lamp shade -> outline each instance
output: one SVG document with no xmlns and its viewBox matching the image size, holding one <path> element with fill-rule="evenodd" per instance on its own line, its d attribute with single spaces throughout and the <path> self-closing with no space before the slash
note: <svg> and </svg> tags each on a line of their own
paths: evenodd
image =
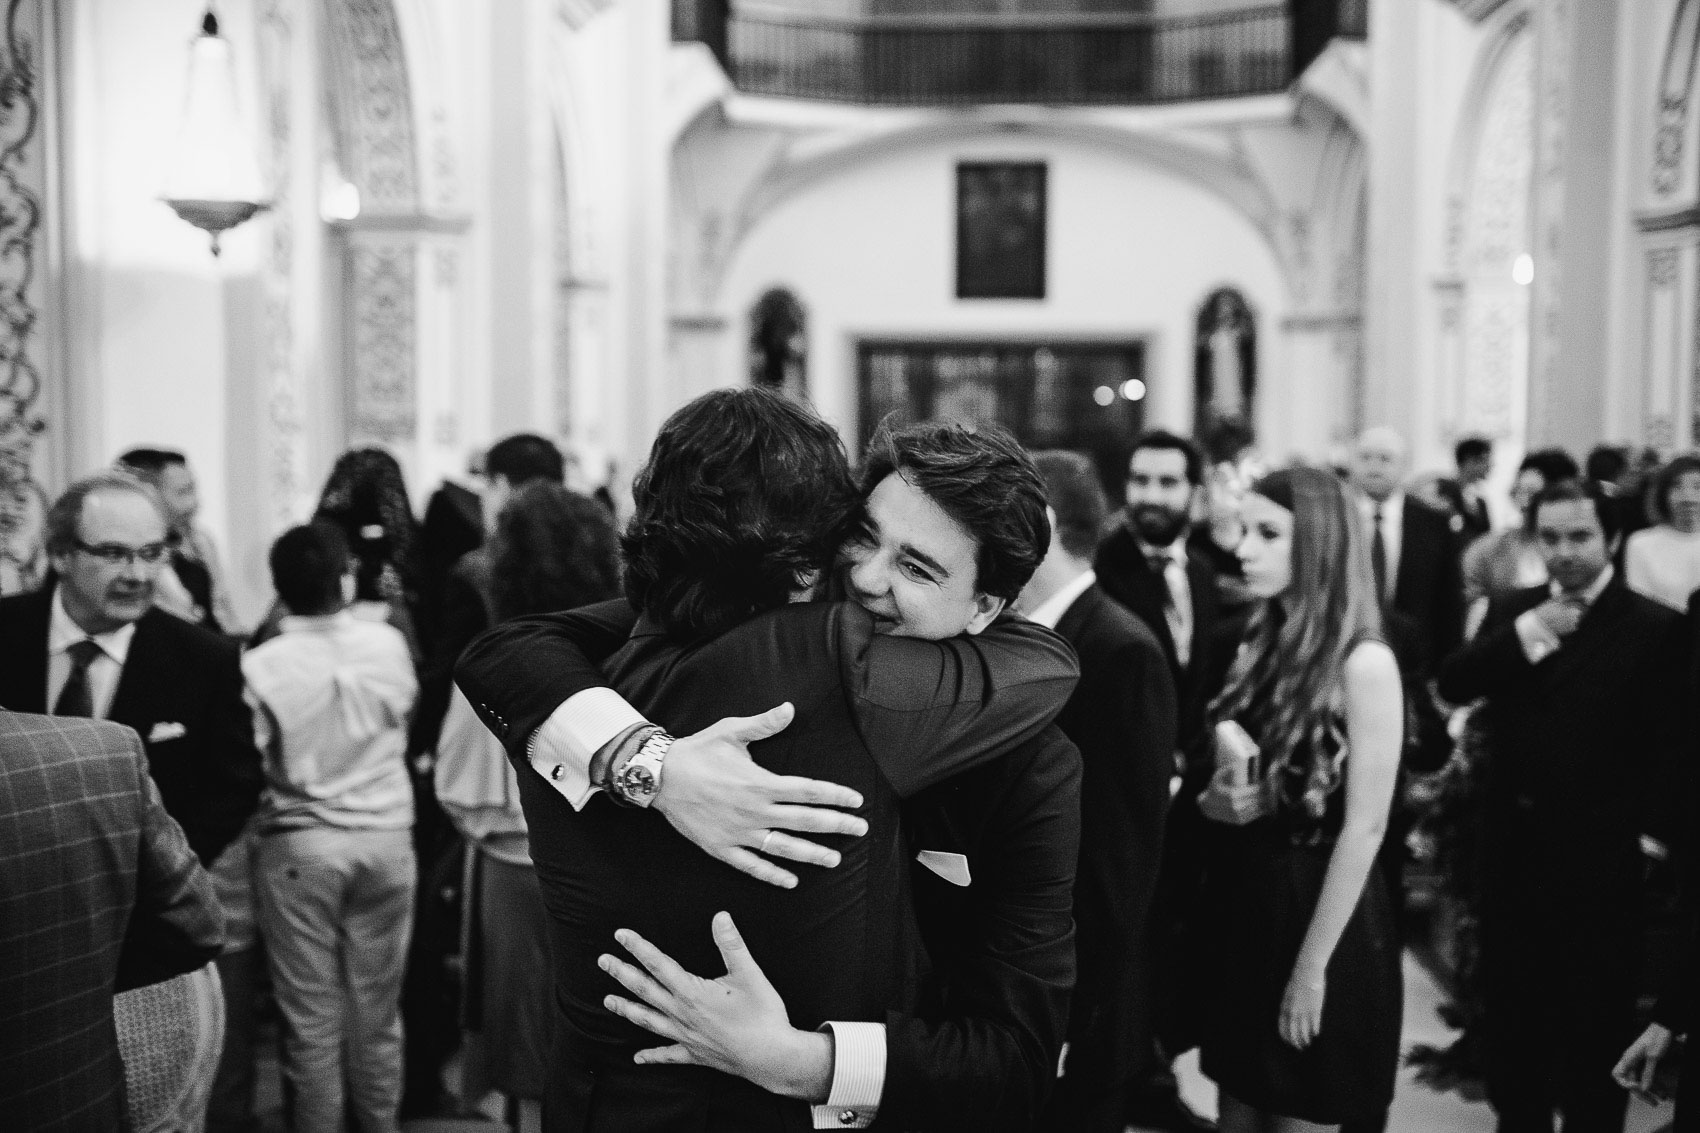
<svg viewBox="0 0 1700 1133">
<path fill-rule="evenodd" d="M 163 198 L 181 218 L 211 234 L 214 255 L 218 254 L 220 234 L 266 207 L 263 185 L 252 139 L 239 113 L 234 61 L 230 42 L 219 34 L 217 17 L 209 9 L 191 46 L 186 101 L 182 125 L 169 157 Z"/>
</svg>

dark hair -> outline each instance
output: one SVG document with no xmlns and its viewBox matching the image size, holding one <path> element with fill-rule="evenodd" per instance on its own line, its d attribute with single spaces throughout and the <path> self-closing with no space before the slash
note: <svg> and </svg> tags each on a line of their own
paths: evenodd
<svg viewBox="0 0 1700 1133">
<path fill-rule="evenodd" d="M 490 477 L 503 476 L 514 489 L 534 480 L 542 480 L 557 484 L 564 481 L 564 460 L 559 448 L 546 438 L 533 434 L 521 433 L 504 438 L 493 445 L 484 456 L 484 474 Z"/>
<path fill-rule="evenodd" d="M 1079 558 L 1091 558 L 1102 535 L 1108 509 L 1102 485 L 1092 461 L 1082 453 L 1064 450 L 1047 450 L 1032 453 L 1032 461 L 1043 482 L 1048 502 L 1056 518 L 1056 532 L 1064 551 Z"/>
<path fill-rule="evenodd" d="M 182 452 L 170 449 L 145 447 L 137 447 L 126 451 L 117 458 L 116 463 L 119 467 L 151 482 L 157 481 L 167 466 L 187 466 L 186 457 Z"/>
<path fill-rule="evenodd" d="M 1678 480 L 1687 473 L 1700 473 L 1700 453 L 1686 452 L 1675 456 L 1659 470 L 1652 480 L 1646 497 L 1650 505 L 1650 517 L 1655 523 L 1668 524 L 1671 520 L 1669 497 Z"/>
<path fill-rule="evenodd" d="M 633 486 L 634 514 L 622 539 L 625 597 L 675 638 L 689 640 L 715 636 L 757 613 L 783 605 L 812 572 L 827 570 L 856 516 L 859 502 L 843 445 L 836 431 L 809 409 L 767 389 L 746 388 L 705 393 L 674 413 L 663 425 Z"/>
<path fill-rule="evenodd" d="M 619 593 L 618 537 L 609 512 L 595 501 L 552 482 L 534 480 L 519 489 L 500 512 L 491 541 L 490 591 L 494 618 L 499 622 L 526 615 L 576 607 L 612 598 Z"/>
<path fill-rule="evenodd" d="M 1628 447 L 1619 445 L 1601 444 L 1591 449 L 1585 459 L 1585 472 L 1588 479 L 1595 482 L 1615 484 L 1629 467 L 1630 457 Z"/>
<path fill-rule="evenodd" d="M 977 544 L 976 591 L 1013 601 L 1046 554 L 1050 540 L 1044 486 L 1030 456 L 1006 429 L 992 424 L 971 428 L 952 422 L 930 422 L 894 429 L 883 423 L 870 442 L 862 470 L 863 497 L 896 471 L 965 529 Z"/>
<path fill-rule="evenodd" d="M 356 561 L 356 591 L 358 599 L 393 602 L 409 596 L 417 586 L 416 554 L 418 531 L 399 464 L 389 452 L 371 447 L 347 451 L 338 458 L 325 484 L 314 519 L 333 522 L 342 532 Z"/>
<path fill-rule="evenodd" d="M 350 567 L 349 546 L 341 530 L 330 522 L 317 521 L 285 530 L 272 545 L 268 559 L 273 585 L 283 605 L 294 615 L 312 615 L 333 612 L 342 606 L 341 580 Z"/>
<path fill-rule="evenodd" d="M 1601 525 L 1605 541 L 1610 542 L 1622 528 L 1622 516 L 1615 500 L 1604 493 L 1597 483 L 1570 478 L 1550 482 L 1537 493 L 1531 504 L 1531 515 L 1537 517 L 1541 508 L 1550 504 L 1589 500 Z"/>
<path fill-rule="evenodd" d="M 1533 470 L 1541 474 L 1548 485 L 1561 481 L 1576 479 L 1580 474 L 1580 469 L 1572 456 L 1562 448 L 1553 447 L 1532 451 L 1525 455 L 1519 465 L 1518 472 Z"/>
<path fill-rule="evenodd" d="M 1204 458 L 1198 446 L 1192 440 L 1166 430 L 1154 429 L 1145 432 L 1136 440 L 1129 456 L 1129 466 L 1134 455 L 1145 449 L 1176 451 L 1182 453 L 1185 458 L 1187 480 L 1196 488 L 1204 483 Z"/>
<path fill-rule="evenodd" d="M 1461 466 L 1467 462 L 1491 457 L 1493 450 L 1492 442 L 1487 438 L 1479 436 L 1468 436 L 1459 440 L 1454 447 L 1454 465 Z"/>
<path fill-rule="evenodd" d="M 88 496 L 103 490 L 128 491 L 147 499 L 169 528 L 167 511 L 158 491 L 153 485 L 120 467 L 95 473 L 71 483 L 48 509 L 44 522 L 46 552 L 51 556 L 68 554 L 80 539 L 80 519 Z"/>
</svg>

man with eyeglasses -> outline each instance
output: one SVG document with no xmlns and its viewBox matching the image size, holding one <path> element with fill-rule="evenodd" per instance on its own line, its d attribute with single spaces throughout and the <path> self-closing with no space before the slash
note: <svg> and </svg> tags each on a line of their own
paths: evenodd
<svg viewBox="0 0 1700 1133">
<path fill-rule="evenodd" d="M 0 705 L 15 711 L 107 719 L 133 728 L 142 737 L 150 770 L 167 812 L 181 825 L 191 848 L 206 866 L 237 836 L 257 805 L 262 778 L 235 642 L 154 608 L 155 581 L 169 559 L 166 512 L 153 488 L 125 471 L 105 471 L 73 483 L 48 511 L 46 541 L 53 572 L 41 591 L 0 599 Z"/>
</svg>

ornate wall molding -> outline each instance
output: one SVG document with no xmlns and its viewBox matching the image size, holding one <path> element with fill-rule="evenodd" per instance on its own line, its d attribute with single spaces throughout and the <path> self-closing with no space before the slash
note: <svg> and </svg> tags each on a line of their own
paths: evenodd
<svg viewBox="0 0 1700 1133">
<path fill-rule="evenodd" d="M 350 350 L 350 442 L 395 442 L 413 438 L 417 428 L 416 306 L 419 248 L 411 237 L 381 236 L 356 233 L 350 236 L 346 261 L 350 322 L 345 331 Z"/>
<path fill-rule="evenodd" d="M 265 68 L 273 201 L 269 253 L 262 274 L 262 311 L 264 404 L 267 502 L 271 529 L 281 529 L 298 520 L 308 491 L 305 428 L 296 353 L 295 315 L 293 301 L 296 230 L 293 207 L 292 149 L 293 137 L 291 63 L 295 47 L 290 0 L 265 0 L 260 12 L 261 57 Z"/>
<path fill-rule="evenodd" d="M 1574 65 L 1575 0 L 1545 0 L 1535 25 L 1538 38 L 1537 91 L 1535 125 L 1536 188 L 1533 204 L 1533 249 L 1537 272 L 1533 288 L 1529 353 L 1528 432 L 1541 439 L 1549 434 L 1547 405 L 1551 391 L 1558 389 L 1563 285 L 1562 239 L 1565 219 L 1567 138 L 1569 128 L 1572 73 Z"/>
<path fill-rule="evenodd" d="M 1653 150 L 1652 189 L 1657 196 L 1669 196 L 1681 186 L 1689 107 L 1695 74 L 1697 52 L 1700 48 L 1700 0 L 1681 0 L 1674 17 L 1660 77 Z"/>
<path fill-rule="evenodd" d="M 334 80 L 339 94 L 337 114 L 345 172 L 360 190 L 363 211 L 416 211 L 420 208 L 418 152 L 405 50 L 393 0 L 338 0 L 324 6 L 329 25 Z"/>
<path fill-rule="evenodd" d="M 43 384 L 35 340 L 39 313 L 37 263 L 42 241 L 42 188 L 45 183 L 45 148 L 41 140 L 42 94 L 40 89 L 43 9 L 38 0 L 9 0 L 0 53 L 0 594 L 30 589 L 39 584 L 46 568 L 40 541 L 47 497 L 34 472 L 36 441 L 47 428 L 39 407 Z"/>
</svg>

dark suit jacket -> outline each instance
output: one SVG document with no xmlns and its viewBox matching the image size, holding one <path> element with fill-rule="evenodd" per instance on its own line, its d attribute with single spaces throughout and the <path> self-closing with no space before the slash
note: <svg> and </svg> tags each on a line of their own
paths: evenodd
<svg viewBox="0 0 1700 1133">
<path fill-rule="evenodd" d="M 139 620 L 108 714 L 110 720 L 132 728 L 143 737 L 151 773 L 169 814 L 177 820 L 202 863 L 209 863 L 235 838 L 256 808 L 262 784 L 261 758 L 253 742 L 251 713 L 244 699 L 237 643 L 153 608 Z M 52 589 L 0 600 L 0 699 L 0 705 L 21 712 L 47 713 L 48 656 L 47 651 Z M 154 739 L 156 726 L 163 724 L 177 735 Z"/>
<path fill-rule="evenodd" d="M 123 1073 L 113 1016 L 113 994 L 196 969 L 213 959 L 223 946 L 222 914 L 210 883 L 174 821 L 165 813 L 133 732 L 109 723 L 0 712 L 0 1115 L 0 1123 L 11 1129 L 116 1130 L 123 1115 Z"/>
<path fill-rule="evenodd" d="M 1161 859 L 1176 737 L 1176 697 L 1170 671 L 1154 633 L 1095 585 L 1073 602 L 1056 627 L 1080 657 L 1081 679 L 1056 723 L 1080 750 L 1084 767 L 1079 858 L 1074 906 L 1078 937 L 1078 984 L 1069 1030 L 1068 1074 L 1092 1093 L 1107 1092 L 1139 1072 L 1150 1047 L 1153 1008 L 1150 983 L 1154 941 L 1150 913 Z"/>
<path fill-rule="evenodd" d="M 428 655 L 435 644 L 441 623 L 445 583 L 453 567 L 465 554 L 482 545 L 485 535 L 482 514 L 482 501 L 478 493 L 447 479 L 430 497 L 421 522 L 419 548 L 420 577 L 418 603 L 418 629 L 423 649 Z"/>
<path fill-rule="evenodd" d="M 1538 885 L 1561 895 L 1579 933 L 1611 939 L 1633 949 L 1643 869 L 1638 839 L 1644 832 L 1669 842 L 1678 817 L 1680 767 L 1693 751 L 1681 749 L 1681 711 L 1685 648 L 1679 616 L 1655 602 L 1633 593 L 1618 580 L 1607 586 L 1560 649 L 1537 664 L 1529 663 L 1515 630 L 1515 618 L 1547 599 L 1547 588 L 1530 588 L 1491 606 L 1479 634 L 1444 663 L 1439 674 L 1439 692 L 1454 704 L 1485 700 L 1480 716 L 1488 755 L 1484 771 L 1486 894 L 1489 913 L 1497 895 Z"/>
<path fill-rule="evenodd" d="M 1479 497 L 1472 501 L 1465 497 L 1462 486 L 1456 479 L 1444 478 L 1436 482 L 1435 489 L 1437 494 L 1446 501 L 1450 509 L 1453 528 L 1460 546 L 1489 532 L 1492 527 L 1490 514 L 1485 500 Z"/>
<path fill-rule="evenodd" d="M 1441 661 L 1457 648 L 1462 638 L 1464 607 L 1461 557 L 1449 516 L 1408 494 L 1404 500 L 1398 563 L 1388 610 L 1388 637 L 1408 678 L 1427 681 Z"/>
<path fill-rule="evenodd" d="M 727 715 L 751 715 L 789 699 L 799 712 L 785 732 L 751 749 L 759 763 L 781 773 L 835 779 L 863 793 L 870 832 L 842 842 L 843 863 L 834 871 L 799 867 L 799 887 L 779 892 L 703 855 L 654 812 L 625 809 L 598 795 L 577 813 L 525 762 L 529 734 L 572 692 L 604 681 L 570 670 L 561 614 L 506 623 L 475 641 L 462 657 L 458 682 L 515 759 L 536 864 L 550 914 L 560 1025 L 547 1106 L 558 1128 L 807 1127 L 806 1106 L 777 1101 L 744 1082 L 697 1068 L 632 1067 L 629 1056 L 654 1038 L 604 1010 L 601 999 L 618 987 L 595 966 L 618 926 L 637 929 L 693 972 L 715 971 L 720 960 L 706 929 L 715 910 L 729 910 L 800 1028 L 813 1028 L 826 1020 L 881 1019 L 889 1005 L 913 1003 L 919 978 L 907 918 L 908 857 L 898 825 L 898 801 L 1036 735 L 1066 700 L 1076 674 L 1072 652 L 1054 634 L 1008 619 L 976 637 L 935 643 L 874 635 L 871 617 L 849 604 L 807 604 L 769 611 L 706 643 L 682 647 L 643 621 L 607 667 L 614 686 L 639 709 L 684 735 Z"/>
<path fill-rule="evenodd" d="M 915 1012 L 887 1011 L 887 1075 L 876 1126 L 894 1129 L 968 1129 L 1016 1133 L 1031 1129 L 1053 1080 L 1075 985 L 1075 948 L 1085 938 L 1075 932 L 1070 886 L 1079 849 L 1082 779 L 1080 754 L 1054 726 L 1008 753 L 917 795 L 905 804 L 903 817 L 909 850 L 942 850 L 967 856 L 971 877 L 967 888 L 952 884 L 918 863 L 910 864 L 915 912 L 931 969 Z"/>
<path fill-rule="evenodd" d="M 1221 640 L 1220 600 L 1215 569 L 1203 554 L 1188 547 L 1187 578 L 1193 606 L 1192 639 L 1188 665 L 1182 670 L 1164 611 L 1167 603 L 1167 585 L 1160 572 L 1153 571 L 1128 524 L 1117 524 L 1100 544 L 1094 563 L 1098 586 L 1109 596 L 1138 616 L 1155 635 L 1171 668 L 1178 700 L 1178 747 L 1186 758 L 1189 781 L 1203 775 L 1197 789 L 1202 790 L 1213 766 L 1213 747 L 1205 719 L 1208 705 L 1221 688 L 1236 642 Z"/>
<path fill-rule="evenodd" d="M 489 547 L 477 547 L 458 559 L 441 584 L 440 613 L 420 674 L 420 693 L 410 724 L 409 752 L 434 751 L 449 704 L 455 666 L 462 651 L 475 637 L 495 623 L 489 600 L 491 557 Z"/>
</svg>

